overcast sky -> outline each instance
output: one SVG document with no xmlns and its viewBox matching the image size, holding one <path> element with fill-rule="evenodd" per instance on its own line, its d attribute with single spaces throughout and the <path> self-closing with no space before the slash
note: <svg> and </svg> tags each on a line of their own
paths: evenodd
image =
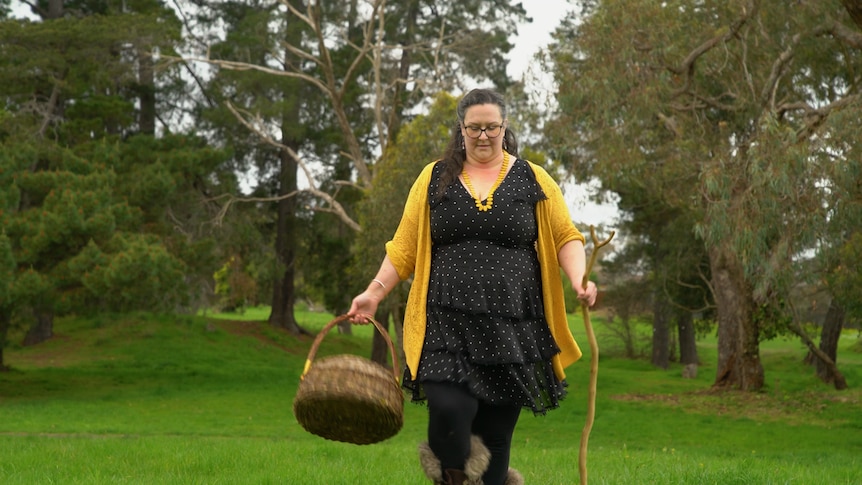
<svg viewBox="0 0 862 485">
<path fill-rule="evenodd" d="M 576 8 L 568 0 L 512 0 L 513 3 L 522 3 L 529 17 L 533 19 L 532 23 L 517 24 L 517 34 L 514 41 L 515 47 L 510 53 L 510 62 L 508 72 L 513 78 L 519 78 L 526 69 L 536 52 L 551 42 L 551 34 L 556 28 L 563 17 Z"/>
<path fill-rule="evenodd" d="M 551 34 L 557 27 L 560 21 L 577 8 L 568 0 L 511 0 L 516 3 L 521 1 L 528 15 L 533 19 L 532 23 L 518 24 L 517 29 L 518 35 L 514 37 L 514 47 L 509 56 L 508 75 L 514 79 L 520 79 L 533 63 L 534 54 L 551 42 Z M 587 200 L 587 186 L 572 183 L 562 185 L 568 202 L 571 214 L 574 220 L 596 225 L 606 229 L 615 227 L 613 223 L 618 214 L 614 204 L 597 205 Z M 534 69 L 525 80 L 527 90 L 552 95 L 554 88 L 552 78 Z"/>
</svg>

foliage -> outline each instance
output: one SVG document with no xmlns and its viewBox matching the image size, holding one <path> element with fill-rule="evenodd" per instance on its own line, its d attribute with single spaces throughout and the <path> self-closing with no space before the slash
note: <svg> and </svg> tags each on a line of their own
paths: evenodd
<svg viewBox="0 0 862 485">
<path fill-rule="evenodd" d="M 858 296 L 862 290 L 862 283 L 856 270 L 862 262 L 862 237 L 859 230 L 859 222 L 862 218 L 862 186 L 858 183 L 862 178 L 862 163 L 858 163 L 862 155 L 862 144 L 856 142 L 861 125 L 857 106 L 840 111 L 824 122 L 835 133 L 836 145 L 820 155 L 824 158 L 823 168 L 828 171 L 825 178 L 826 202 L 829 214 L 824 242 L 818 253 L 818 264 L 822 269 L 823 279 L 830 291 L 847 313 L 849 319 L 858 324 L 862 319 L 862 305 Z M 833 158 L 840 153 L 840 158 Z"/>
<path fill-rule="evenodd" d="M 256 303 L 257 291 L 256 281 L 245 271 L 241 257 L 234 255 L 222 267 L 217 270 L 213 276 L 215 283 L 215 294 L 219 297 L 218 306 L 219 310 L 228 312 L 243 311 L 248 305 L 252 306 Z"/>
<path fill-rule="evenodd" d="M 840 263 L 829 276 L 830 280 L 830 286 L 834 288 L 834 293 L 842 302 L 843 307 L 859 319 L 862 314 L 862 302 L 859 297 L 862 286 L 862 278 L 858 269 L 862 266 L 862 234 L 854 233 L 841 247 L 838 252 Z"/>
<path fill-rule="evenodd" d="M 212 294 L 212 274 L 231 251 L 242 251 L 244 240 L 258 238 L 253 212 L 243 210 L 228 214 L 220 220 L 216 198 L 238 190 L 239 183 L 230 163 L 230 152 L 210 146 L 203 137 L 171 134 L 156 138 L 144 135 L 135 136 L 117 144 L 94 144 L 86 147 L 86 152 L 102 159 L 118 173 L 114 196 L 140 210 L 140 224 L 135 228 L 140 232 L 157 236 L 168 251 L 184 264 L 185 293 L 193 307 L 205 306 L 207 297 Z"/>
<path fill-rule="evenodd" d="M 7 213 L 4 221 L 18 269 L 13 288 L 17 304 L 50 308 L 59 313 L 95 311 L 99 308 L 126 310 L 134 308 L 173 308 L 182 294 L 183 267 L 156 238 L 136 233 L 141 224 L 140 209 L 114 197 L 117 174 L 102 164 L 81 158 L 67 150 L 56 150 L 49 146 L 39 151 L 25 145 L 7 145 L 0 152 L 0 168 L 11 176 L 13 190 L 27 200 L 27 207 Z M 32 172 L 23 167 L 43 165 L 43 170 Z"/>
<path fill-rule="evenodd" d="M 42 21 L 8 20 L 0 22 L 0 43 L 3 47 L 0 59 L 0 95 L 4 96 L 7 108 L 16 113 L 19 123 L 3 126 L 0 137 L 12 135 L 27 136 L 34 133 L 61 141 L 68 146 L 112 134 L 132 134 L 139 129 L 139 119 L 133 105 L 141 92 L 141 81 L 138 77 L 141 51 L 172 52 L 171 44 L 178 40 L 179 28 L 174 15 L 167 9 L 158 7 L 155 2 L 137 2 L 138 12 L 134 15 L 115 12 L 106 3 L 96 2 L 99 15 L 50 19 Z M 89 10 L 88 5 L 81 3 L 81 11 Z"/>
<path fill-rule="evenodd" d="M 174 310 L 188 298 L 183 279 L 186 269 L 176 257 L 170 254 L 157 238 L 140 234 L 127 235 L 129 236 L 115 235 L 105 246 L 110 249 L 116 247 L 118 251 L 101 259 L 101 263 L 82 275 L 81 282 L 91 295 L 99 295 L 98 301 L 102 305 L 87 305 L 88 309 L 103 307 L 116 311 L 126 311 L 143 308 L 156 311 Z"/>
<path fill-rule="evenodd" d="M 52 316 L 69 312 L 89 313 L 103 309 L 174 309 L 187 304 L 195 273 L 200 268 L 184 248 L 201 249 L 200 238 L 176 237 L 182 211 L 176 208 L 183 196 L 215 186 L 210 180 L 228 181 L 210 164 L 199 164 L 194 176 L 172 164 L 185 154 L 181 149 L 159 152 L 158 144 L 148 144 L 155 134 L 156 118 L 169 121 L 179 109 L 170 99 L 176 85 L 166 80 L 177 72 L 176 66 L 155 66 L 159 56 L 172 53 L 182 31 L 173 10 L 160 1 L 84 2 L 38 2 L 29 5 L 39 20 L 6 20 L 0 23 L 0 94 L 5 102 L 0 117 L 0 176 L 5 180 L 1 215 L 16 263 L 12 286 L 14 305 L 6 308 L 5 322 L 35 320 L 32 343 L 51 336 Z M 179 139 L 168 134 L 161 139 L 161 149 Z M 193 156 L 199 162 L 211 156 L 212 152 L 200 151 Z"/>
<path fill-rule="evenodd" d="M 741 258 L 760 295 L 787 275 L 790 266 L 779 263 L 810 245 L 816 231 L 806 230 L 821 216 L 816 209 L 821 193 L 813 177 L 813 165 L 805 163 L 813 145 L 792 135 L 805 128 L 804 120 L 782 110 L 783 118 L 762 107 L 761 89 L 768 86 L 773 60 L 796 44 L 782 45 L 779 41 L 795 33 L 805 34 L 815 19 L 807 8 L 769 5 L 754 13 L 743 10 L 740 2 L 721 6 L 703 5 L 606 2 L 577 33 L 576 50 L 564 49 L 558 60 L 575 71 L 559 70 L 564 106 L 576 110 L 564 116 L 568 127 L 574 126 L 589 151 L 576 167 L 599 177 L 607 189 L 640 187 L 673 210 L 706 210 L 691 215 L 708 245 L 728 244 Z M 819 80 L 835 78 L 835 64 L 820 62 L 833 56 L 832 44 L 814 39 L 799 45 L 792 68 L 812 71 L 794 83 L 779 83 L 774 86 L 782 92 L 769 99 L 785 97 L 813 103 L 819 94 L 833 98 L 837 93 L 819 92 Z M 696 45 L 689 32 L 712 32 L 696 42 L 708 41 L 712 34 L 727 50 L 710 50 L 692 61 L 691 72 L 677 72 L 677 65 Z M 755 49 L 743 49 L 758 36 L 745 23 L 751 15 L 771 19 L 761 27 L 774 30 L 772 42 L 762 43 Z M 728 42 L 716 26 L 716 17 L 728 19 L 724 23 L 744 29 L 739 42 Z M 634 38 L 626 35 L 641 16 L 649 16 L 657 28 L 639 31 Z M 743 69 L 758 69 L 754 83 L 740 73 Z M 855 62 L 855 53 L 849 52 L 844 62 Z M 730 23 L 737 17 L 744 26 Z M 771 108 L 788 110 L 783 104 Z M 628 13 L 616 15 L 621 8 Z"/>
<path fill-rule="evenodd" d="M 12 287 L 14 279 L 15 268 L 16 266 L 9 237 L 3 231 L 0 235 L 0 303 L 0 307 L 9 307 L 12 293 Z"/>
<path fill-rule="evenodd" d="M 299 264 L 302 274 L 302 284 L 299 290 L 299 295 L 324 306 L 323 308 L 335 314 L 345 313 L 349 308 L 356 283 L 350 278 L 349 269 L 352 257 L 350 249 L 353 233 L 330 214 L 315 213 L 304 227 L 301 246 L 303 255 Z"/>
<path fill-rule="evenodd" d="M 754 313 L 765 304 L 777 313 L 801 274 L 796 263 L 804 252 L 823 246 L 830 196 L 824 188 L 825 180 L 837 165 L 855 165 L 858 157 L 844 157 L 856 147 L 858 138 L 838 128 L 837 120 L 850 116 L 859 119 L 858 84 L 855 79 L 862 56 L 843 23 L 845 13 L 838 2 L 661 2 L 612 0 L 593 4 L 582 23 L 571 17 L 556 34 L 555 75 L 559 83 L 560 109 L 548 132 L 555 141 L 556 153 L 580 174 L 598 177 L 603 189 L 617 192 L 625 209 L 636 213 L 632 220 L 652 225 L 656 231 L 642 231 L 653 245 L 667 241 L 665 229 L 672 226 L 669 256 L 689 245 L 688 267 L 701 264 L 708 254 L 714 294 L 737 302 L 717 301 L 719 319 L 740 318 L 719 328 L 746 328 L 738 335 L 746 352 L 755 363 L 757 334 L 774 335 L 782 332 L 781 319 L 759 320 Z M 656 271 L 671 259 L 654 258 Z M 656 209 L 652 217 L 644 209 Z"/>
<path fill-rule="evenodd" d="M 467 82 L 489 82 L 503 89 L 511 83 L 505 73 L 512 23 L 525 18 L 523 6 L 505 0 L 454 2 L 383 2 L 385 22 L 377 23 L 367 1 L 308 2 L 263 0 L 165 2 L 161 0 L 106 1 L 22 2 L 38 20 L 7 19 L 9 2 L 0 0 L 0 140 L 3 144 L 0 201 L 0 221 L 9 238 L 9 255 L 14 264 L 9 291 L 15 288 L 17 320 L 26 322 L 37 305 L 50 323 L 50 313 L 157 308 L 188 309 L 207 305 L 214 292 L 213 274 L 235 255 L 242 255 L 242 269 L 233 272 L 241 299 L 269 302 L 285 286 L 280 278 L 297 278 L 299 296 L 314 297 L 334 309 L 345 307 L 353 283 L 345 269 L 351 259 L 352 231 L 326 212 L 339 203 L 352 218 L 365 191 L 350 185 L 359 172 L 356 162 L 372 164 L 402 127 L 439 90 L 458 90 Z M 275 70 L 223 69 L 179 60 L 179 51 Z M 309 194 L 302 195 L 294 159 L 280 142 L 315 166 Z M 247 181 L 254 198 L 280 198 L 279 203 L 231 204 L 242 191 L 235 172 L 254 173 Z M 230 108 L 236 108 L 272 136 L 271 144 L 250 131 Z M 378 27 L 380 38 L 358 53 Z M 302 22 L 302 12 L 319 24 Z M 323 191 L 332 199 L 315 197 Z"/>
</svg>

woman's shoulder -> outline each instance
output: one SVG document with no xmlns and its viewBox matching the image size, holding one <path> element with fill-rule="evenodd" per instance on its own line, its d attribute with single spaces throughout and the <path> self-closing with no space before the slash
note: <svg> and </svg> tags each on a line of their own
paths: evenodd
<svg viewBox="0 0 862 485">
<path fill-rule="evenodd" d="M 549 176 L 546 170 L 540 165 L 527 159 L 519 158 L 519 159 L 524 161 L 537 175 L 541 174 L 544 176 Z"/>
<path fill-rule="evenodd" d="M 429 182 L 435 169 L 439 165 L 440 160 L 438 159 L 430 162 L 423 166 L 423 167 L 419 174 L 416 178 L 416 182 Z"/>
<path fill-rule="evenodd" d="M 531 161 L 524 159 L 520 159 L 523 160 L 532 171 L 540 185 L 544 187 L 551 185 L 557 185 L 556 181 L 551 176 L 544 167 L 538 164 Z"/>
</svg>

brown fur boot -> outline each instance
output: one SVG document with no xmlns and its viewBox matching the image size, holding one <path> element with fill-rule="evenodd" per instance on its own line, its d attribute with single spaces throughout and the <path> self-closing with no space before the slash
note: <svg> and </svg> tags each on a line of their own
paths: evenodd
<svg viewBox="0 0 862 485">
<path fill-rule="evenodd" d="M 420 464 L 427 477 L 436 484 L 445 485 L 452 483 L 462 483 L 465 485 L 482 485 L 482 476 L 487 469 L 490 461 L 490 452 L 479 437 L 473 436 L 471 439 L 471 451 L 465 463 L 465 467 L 463 471 L 464 478 L 459 478 L 464 482 L 452 482 L 443 480 L 455 479 L 455 477 L 460 470 L 446 470 L 448 476 L 444 477 L 440 461 L 433 452 L 427 442 L 421 443 L 418 448 L 420 460 Z"/>
<path fill-rule="evenodd" d="M 467 476 L 462 470 L 454 469 L 446 469 L 443 474 L 445 481 L 441 483 L 443 483 L 446 485 L 464 485 L 467 480 Z"/>
<path fill-rule="evenodd" d="M 517 470 L 513 468 L 509 468 L 505 485 L 524 485 L 524 478 Z"/>
</svg>

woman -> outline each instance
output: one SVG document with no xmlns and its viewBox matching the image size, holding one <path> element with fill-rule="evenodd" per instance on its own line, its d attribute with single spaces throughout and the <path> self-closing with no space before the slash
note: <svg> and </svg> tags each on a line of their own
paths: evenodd
<svg viewBox="0 0 862 485">
<path fill-rule="evenodd" d="M 457 107 L 458 121 L 442 159 L 426 166 L 412 186 L 398 230 L 386 246 L 387 253 L 376 276 L 365 291 L 353 299 L 350 315 L 374 314 L 379 303 L 398 282 L 413 276 L 405 317 L 403 342 L 407 364 L 403 385 L 412 392 L 414 402 L 427 400 L 429 412 L 428 441 L 419 446 L 421 463 L 427 476 L 437 484 L 522 485 L 523 477 L 508 465 L 513 432 L 522 407 L 541 415 L 557 406 L 565 394 L 564 368 L 582 356 L 568 328 L 559 267 L 564 270 L 579 298 L 592 306 L 598 290 L 592 282 L 582 287 L 585 269 L 584 236 L 574 227 L 559 187 L 542 168 L 518 157 L 517 140 L 507 124 L 505 100 L 492 90 L 476 89 L 463 96 Z"/>
</svg>

